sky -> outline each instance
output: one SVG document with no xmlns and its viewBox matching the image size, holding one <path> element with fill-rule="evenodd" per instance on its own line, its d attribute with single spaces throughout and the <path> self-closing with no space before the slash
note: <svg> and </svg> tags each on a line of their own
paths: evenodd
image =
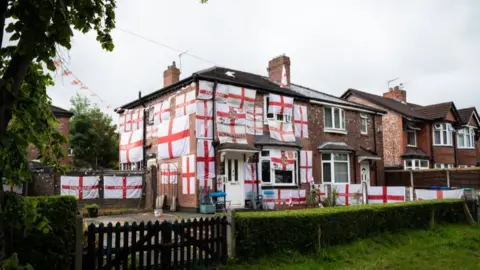
<svg viewBox="0 0 480 270">
<path fill-rule="evenodd" d="M 117 29 L 112 32 L 115 45 L 114 52 L 103 51 L 95 39 L 94 33 L 75 34 L 67 62 L 68 69 L 98 96 L 93 96 L 85 91 L 78 91 L 79 86 L 71 84 L 72 76 L 54 75 L 56 85 L 47 91 L 54 105 L 69 109 L 70 105 L 69 99 L 78 92 L 88 97 L 116 119 L 113 109 L 136 99 L 140 90 L 145 95 L 163 87 L 163 71 L 175 60 L 179 67 L 179 53 L 189 51 L 181 57 L 181 79 L 189 76 L 194 72 L 215 65 L 265 75 L 268 61 L 283 53 L 291 58 L 291 81 L 320 91 L 339 96 L 350 87 L 380 95 L 387 90 L 387 81 L 399 77 L 395 83 L 402 83 L 407 93 L 407 101 L 425 105 L 453 100 L 458 108 L 480 105 L 480 52 L 480 1 L 472 0 L 459 1 L 439 0 L 363 1 L 329 0 L 209 0 L 208 4 L 200 4 L 198 0 L 118 0 L 116 15 Z M 101 103 L 98 97 L 106 102 Z"/>
</svg>

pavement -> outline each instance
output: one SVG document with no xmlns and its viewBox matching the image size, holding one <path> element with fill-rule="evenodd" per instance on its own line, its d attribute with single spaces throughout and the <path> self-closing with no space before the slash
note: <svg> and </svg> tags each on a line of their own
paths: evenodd
<svg viewBox="0 0 480 270">
<path fill-rule="evenodd" d="M 209 215 L 197 213 L 179 212 L 171 212 L 163 213 L 163 216 L 159 217 L 155 217 L 153 211 L 146 213 L 138 213 L 118 215 L 104 216 L 100 216 L 96 218 L 84 218 L 84 222 L 88 224 L 92 223 L 96 225 L 102 224 L 106 225 L 111 222 L 112 224 L 116 224 L 118 222 L 121 224 L 127 222 L 130 224 L 134 222 L 138 223 L 151 221 L 156 222 L 157 220 L 161 222 L 166 220 L 167 221 L 172 221 L 185 219 L 186 220 L 188 219 L 213 217 L 215 215 Z"/>
</svg>

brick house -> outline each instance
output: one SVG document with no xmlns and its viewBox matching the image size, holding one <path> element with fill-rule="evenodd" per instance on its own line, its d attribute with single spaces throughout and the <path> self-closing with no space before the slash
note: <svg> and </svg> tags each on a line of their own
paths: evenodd
<svg viewBox="0 0 480 270">
<path fill-rule="evenodd" d="M 407 92 L 401 86 L 397 86 L 380 96 L 350 88 L 342 95 L 343 99 L 381 109 L 388 112 L 383 118 L 383 136 L 384 162 L 386 168 L 419 169 L 465 167 L 476 166 L 478 153 L 478 132 L 479 122 L 478 113 L 474 107 L 457 110 L 453 102 L 448 102 L 424 106 L 407 102 Z"/>
<path fill-rule="evenodd" d="M 164 88 L 116 109 L 120 116 L 120 167 L 124 169 L 138 168 L 142 167 L 143 156 L 155 157 L 159 170 L 157 194 L 177 195 L 180 208 L 198 208 L 200 188 L 224 189 L 232 207 L 242 208 L 256 194 L 273 190 L 276 204 L 290 200 L 295 204 L 304 204 L 309 183 L 358 183 L 365 181 L 374 185 L 384 184 L 382 133 L 382 116 L 385 111 L 368 106 L 351 102 L 290 82 L 290 57 L 280 56 L 268 62 L 268 77 L 227 68 L 215 67 L 197 72 L 179 81 L 180 73 L 174 62 L 164 73 Z M 140 147 L 145 137 L 145 154 Z M 141 129 L 146 118 L 145 132 Z"/>
</svg>

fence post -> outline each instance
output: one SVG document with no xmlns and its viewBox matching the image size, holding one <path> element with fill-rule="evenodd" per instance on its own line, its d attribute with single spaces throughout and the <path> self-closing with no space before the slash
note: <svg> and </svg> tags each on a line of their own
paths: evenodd
<svg viewBox="0 0 480 270">
<path fill-rule="evenodd" d="M 362 186 L 363 200 L 363 204 L 368 204 L 368 186 L 367 182 L 362 182 Z"/>
<path fill-rule="evenodd" d="M 227 213 L 227 248 L 229 257 L 234 258 L 235 258 L 236 253 L 235 232 L 235 210 L 233 209 L 229 209 Z"/>
<path fill-rule="evenodd" d="M 160 253 L 161 259 L 160 263 L 161 267 L 160 269 L 171 269 L 172 258 L 171 254 L 172 250 L 172 229 L 170 225 L 167 221 L 165 221 L 160 225 L 161 235 L 161 248 Z M 177 250 L 174 251 L 177 252 Z M 195 252 L 197 252 L 196 249 Z"/>
<path fill-rule="evenodd" d="M 446 172 L 447 186 L 450 187 L 450 172 L 447 168 Z"/>
<path fill-rule="evenodd" d="M 411 187 L 414 187 L 414 181 L 413 170 L 411 170 L 409 171 L 410 175 L 410 183 Z"/>
<path fill-rule="evenodd" d="M 83 249 L 83 218 L 81 215 L 77 215 L 76 220 L 76 224 L 75 245 L 75 256 L 74 260 L 75 270 L 82 270 Z"/>
<path fill-rule="evenodd" d="M 414 195 L 414 187 L 408 187 L 409 189 L 409 199 L 410 201 L 414 201 L 415 200 Z"/>
</svg>

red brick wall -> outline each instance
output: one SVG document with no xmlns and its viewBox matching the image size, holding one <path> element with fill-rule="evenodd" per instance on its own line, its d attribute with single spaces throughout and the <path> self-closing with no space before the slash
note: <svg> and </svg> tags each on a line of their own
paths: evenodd
<svg viewBox="0 0 480 270">
<path fill-rule="evenodd" d="M 457 164 L 460 165 L 476 165 L 477 161 L 477 152 L 479 152 L 475 149 L 458 149 L 457 152 L 457 159 L 458 157 Z"/>
<path fill-rule="evenodd" d="M 433 149 L 433 160 L 434 164 L 437 163 L 455 164 L 454 146 L 434 146 Z"/>
<path fill-rule="evenodd" d="M 421 130 L 417 131 L 417 146 L 430 156 L 431 156 L 432 133 L 432 128 L 431 124 L 426 124 Z M 432 167 L 432 164 L 429 165 Z"/>
</svg>

